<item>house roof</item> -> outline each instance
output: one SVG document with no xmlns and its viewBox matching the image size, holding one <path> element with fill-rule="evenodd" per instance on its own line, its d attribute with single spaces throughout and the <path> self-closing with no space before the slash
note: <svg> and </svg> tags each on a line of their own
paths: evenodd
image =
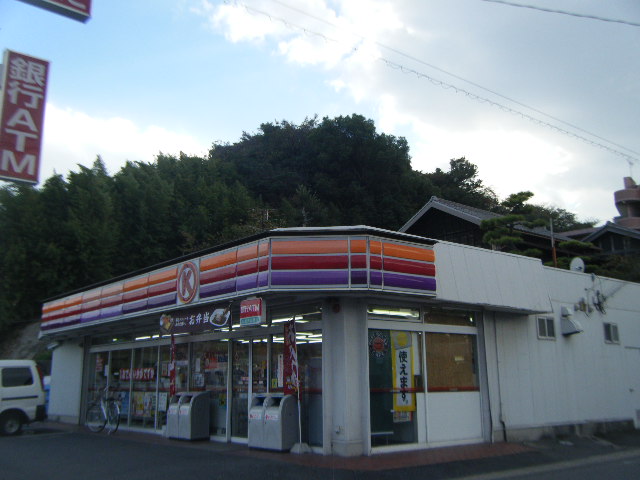
<svg viewBox="0 0 640 480">
<path fill-rule="evenodd" d="M 433 208 L 455 216 L 480 226 L 481 221 L 499 217 L 502 215 L 496 213 L 447 200 L 432 196 L 428 202 L 404 225 L 398 231 L 405 232 L 414 224 L 426 213 Z"/>
<path fill-rule="evenodd" d="M 599 230 L 600 227 L 589 227 L 591 228 L 586 228 L 573 230 L 562 232 L 563 235 L 576 239 L 580 239 L 585 237 L 598 230 Z"/>
<path fill-rule="evenodd" d="M 411 228 L 424 215 L 431 209 L 436 209 L 472 223 L 480 227 L 482 221 L 502 217 L 503 215 L 485 210 L 469 206 L 432 196 L 428 202 L 404 225 L 398 231 L 405 232 Z M 545 227 L 528 228 L 523 226 L 517 226 L 514 228 L 527 233 L 544 237 L 551 239 L 551 232 Z M 554 238 L 558 240 L 565 241 L 571 240 L 571 238 L 562 233 L 554 233 Z"/>
<path fill-rule="evenodd" d="M 592 232 L 582 239 L 582 241 L 591 242 L 595 240 L 603 235 L 607 233 L 611 233 L 633 238 L 640 239 L 640 232 L 636 230 L 621 226 L 611 222 L 607 222 L 606 224 L 596 229 Z"/>
</svg>

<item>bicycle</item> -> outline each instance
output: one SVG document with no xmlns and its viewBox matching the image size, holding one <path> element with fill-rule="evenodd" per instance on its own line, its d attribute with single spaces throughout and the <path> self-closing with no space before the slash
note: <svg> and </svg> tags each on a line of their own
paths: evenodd
<svg viewBox="0 0 640 480">
<path fill-rule="evenodd" d="M 109 395 L 109 388 L 105 387 L 101 395 L 90 404 L 87 410 L 85 424 L 89 430 L 95 433 L 98 433 L 107 428 L 107 434 L 115 433 L 118 428 L 120 420 L 120 408 L 116 399 Z"/>
</svg>

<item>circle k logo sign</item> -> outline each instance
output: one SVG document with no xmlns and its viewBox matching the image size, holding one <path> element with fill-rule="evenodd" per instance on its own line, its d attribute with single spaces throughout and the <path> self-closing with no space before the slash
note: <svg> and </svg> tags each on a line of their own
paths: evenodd
<svg viewBox="0 0 640 480">
<path fill-rule="evenodd" d="M 199 282 L 198 275 L 198 270 L 194 263 L 188 261 L 181 266 L 178 273 L 177 290 L 178 297 L 181 303 L 190 303 L 196 296 Z"/>
</svg>

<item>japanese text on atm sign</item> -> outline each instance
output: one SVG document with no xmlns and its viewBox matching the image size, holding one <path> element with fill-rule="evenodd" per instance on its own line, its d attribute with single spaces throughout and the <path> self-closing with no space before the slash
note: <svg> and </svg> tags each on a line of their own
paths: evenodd
<svg viewBox="0 0 640 480">
<path fill-rule="evenodd" d="M 7 50 L 4 57 L 2 100 L 0 107 L 0 178 L 37 184 L 41 150 L 42 134 L 44 122 L 45 101 L 49 62 Z"/>
</svg>

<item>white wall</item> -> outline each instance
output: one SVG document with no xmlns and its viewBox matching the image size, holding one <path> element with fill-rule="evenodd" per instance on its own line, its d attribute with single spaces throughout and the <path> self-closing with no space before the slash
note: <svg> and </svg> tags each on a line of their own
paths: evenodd
<svg viewBox="0 0 640 480">
<path fill-rule="evenodd" d="M 427 394 L 427 404 L 426 423 L 428 431 L 428 437 L 430 445 L 437 445 L 438 443 L 449 444 L 453 442 L 477 443 L 482 441 L 482 426 L 480 392 L 439 392 Z"/>
<path fill-rule="evenodd" d="M 499 313 L 487 315 L 485 325 L 489 385 L 494 432 L 501 431 L 501 420 L 510 431 L 527 436 L 523 431 L 560 425 L 583 424 L 637 419 L 637 412 L 640 408 L 640 395 L 634 387 L 640 375 L 640 285 L 545 267 L 544 275 L 552 306 L 548 315 L 555 319 L 556 340 L 539 339 L 537 333 L 537 315 L 521 316 Z M 568 336 L 561 335 L 561 307 L 566 308 L 583 327 L 583 332 Z M 592 307 L 597 290 L 606 296 L 604 314 L 594 308 L 591 312 L 575 311 L 575 306 L 583 297 Z M 620 344 L 611 344 L 604 342 L 604 322 L 617 323 L 620 335 Z"/>
<path fill-rule="evenodd" d="M 477 307 L 528 312 L 544 312 L 550 309 L 549 294 L 545 284 L 546 280 L 541 260 L 445 242 L 439 242 L 434 246 L 435 256 L 438 300 L 446 302 L 464 303 Z"/>
<path fill-rule="evenodd" d="M 64 342 L 53 351 L 51 377 L 51 386 L 48 413 L 49 419 L 70 423 L 78 423 L 79 419 L 82 385 L 83 357 L 83 348 L 79 344 L 79 340 Z"/>
</svg>

